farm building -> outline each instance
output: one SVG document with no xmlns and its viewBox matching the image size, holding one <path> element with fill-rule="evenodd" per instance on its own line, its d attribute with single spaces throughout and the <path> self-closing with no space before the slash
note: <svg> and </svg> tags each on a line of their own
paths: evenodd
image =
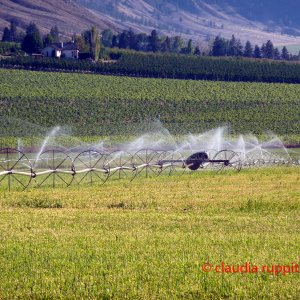
<svg viewBox="0 0 300 300">
<path fill-rule="evenodd" d="M 79 49 L 75 43 L 71 42 L 65 43 L 65 45 L 62 41 L 62 43 L 54 43 L 46 47 L 42 50 L 42 54 L 44 57 L 48 57 L 65 58 L 78 59 L 79 55 Z"/>
</svg>

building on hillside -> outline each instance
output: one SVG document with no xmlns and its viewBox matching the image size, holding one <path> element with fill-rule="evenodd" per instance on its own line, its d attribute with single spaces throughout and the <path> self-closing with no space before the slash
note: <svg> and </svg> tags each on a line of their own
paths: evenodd
<svg viewBox="0 0 300 300">
<path fill-rule="evenodd" d="M 75 43 L 71 42 L 65 43 L 61 42 L 63 43 L 54 43 L 46 47 L 42 50 L 42 54 L 44 57 L 48 57 L 63 58 L 78 59 L 79 57 L 79 50 L 78 46 Z"/>
</svg>

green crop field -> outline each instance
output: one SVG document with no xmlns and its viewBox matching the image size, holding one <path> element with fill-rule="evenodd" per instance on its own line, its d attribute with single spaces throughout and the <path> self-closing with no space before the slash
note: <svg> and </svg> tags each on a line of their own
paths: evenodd
<svg viewBox="0 0 300 300">
<path fill-rule="evenodd" d="M 104 185 L 99 185 L 52 189 L 48 188 L 0 194 L 0 299 L 195 299 L 298 299 L 300 292 L 299 273 L 293 272 L 286 274 L 273 272 L 271 266 L 290 266 L 299 264 L 300 226 L 300 181 L 299 168 L 284 168 L 247 170 L 237 173 L 210 175 L 203 173 L 154 179 L 139 179 L 133 182 L 109 182 Z M 259 271 L 255 273 L 203 272 L 202 265 L 209 262 L 214 268 L 223 263 L 230 266 L 244 265 L 248 262 L 253 266 L 270 266 L 270 271 Z"/>
<path fill-rule="evenodd" d="M 300 292 L 299 282 L 300 246 L 300 179 L 299 166 L 281 167 L 276 166 L 223 173 L 197 172 L 190 174 L 144 178 L 140 176 L 132 182 L 110 180 L 104 184 L 73 184 L 68 188 L 58 186 L 53 189 L 47 185 L 37 189 L 33 183 L 25 192 L 18 191 L 14 185 L 9 193 L 6 187 L 0 191 L 0 299 L 298 299 Z M 59 137 L 71 145 L 75 141 L 96 141 L 101 137 L 110 136 L 111 140 L 122 141 L 147 130 L 147 125 L 157 119 L 178 139 L 181 134 L 197 133 L 223 125 L 229 126 L 232 134 L 249 133 L 262 135 L 269 130 L 296 144 L 300 139 L 300 85 L 235 82 L 149 79 L 93 75 L 7 70 L 0 69 L 0 147 L 14 146 L 20 137 L 22 145 L 39 144 L 51 127 L 60 125 L 71 135 Z M 11 171 L 7 157 L 2 171 Z M 293 150 L 293 159 L 298 159 L 298 152 Z M 4 188 L 6 178 L 2 172 Z"/>
<path fill-rule="evenodd" d="M 65 125 L 74 136 L 91 136 L 128 135 L 140 133 L 143 129 L 143 125 L 152 120 L 161 120 L 162 124 L 174 134 L 197 133 L 223 125 L 228 125 L 233 133 L 245 133 L 264 134 L 267 130 L 299 142 L 300 120 L 300 85 L 232 82 L 224 82 L 133 78 L 80 74 L 52 73 L 0 69 L 0 121 L 2 137 L 33 136 L 38 135 L 45 129 L 58 125 Z"/>
</svg>

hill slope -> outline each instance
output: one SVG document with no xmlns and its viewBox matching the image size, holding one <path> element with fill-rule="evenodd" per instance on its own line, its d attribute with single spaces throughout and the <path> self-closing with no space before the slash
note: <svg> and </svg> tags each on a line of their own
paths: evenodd
<svg viewBox="0 0 300 300">
<path fill-rule="evenodd" d="M 16 20 L 18 27 L 23 29 L 32 21 L 36 23 L 43 33 L 48 32 L 52 26 L 57 25 L 62 32 L 69 35 L 75 32 L 79 33 L 94 24 L 96 24 L 101 30 L 108 27 L 115 28 L 115 25 L 106 18 L 101 18 L 93 14 L 83 7 L 74 1 L 70 0 L 0 0 L 0 31 L 2 31 L 4 27 L 9 25 L 10 20 Z"/>
<path fill-rule="evenodd" d="M 45 34 L 53 25 L 57 25 L 64 34 L 70 35 L 74 32 L 79 33 L 94 24 L 101 30 L 109 27 L 119 32 L 130 27 L 139 32 L 149 32 L 155 27 L 161 34 L 176 35 L 180 34 L 186 39 L 191 38 L 195 41 L 207 42 L 213 37 L 219 34 L 227 38 L 234 34 L 244 42 L 248 39 L 256 43 L 261 44 L 270 38 L 276 45 L 287 44 L 300 44 L 300 22 L 296 12 L 300 10 L 300 5 L 291 0 L 278 0 L 274 1 L 266 0 L 261 1 L 255 0 L 250 2 L 233 0 L 216 0 L 212 1 L 206 0 L 133 0 L 62 0 L 1 0 L 0 5 L 0 32 L 13 19 L 17 21 L 19 28 L 24 29 L 30 21 L 34 21 Z"/>
<path fill-rule="evenodd" d="M 225 37 L 229 38 L 233 33 L 244 41 L 249 40 L 260 44 L 269 39 L 273 40 L 277 44 L 298 44 L 300 40 L 300 36 L 294 37 L 300 34 L 300 23 L 295 13 L 293 14 L 292 10 L 297 8 L 300 4 L 294 4 L 291 0 L 283 2 L 284 12 L 281 19 L 278 16 L 280 11 L 273 0 L 273 6 L 269 0 L 257 1 L 253 1 L 249 4 L 244 1 L 228 0 L 217 0 L 213 1 L 205 0 L 136 0 L 123 0 L 119 1 L 105 0 L 101 1 L 95 0 L 78 0 L 78 2 L 92 10 L 104 18 L 109 15 L 120 26 L 127 25 L 139 31 L 149 31 L 154 28 L 158 29 L 161 33 L 170 35 L 179 34 L 186 38 L 205 41 L 219 34 Z M 284 0 L 276 0 L 280 3 Z M 290 20 L 288 12 L 292 16 Z M 265 2 L 267 6 L 262 6 Z"/>
</svg>

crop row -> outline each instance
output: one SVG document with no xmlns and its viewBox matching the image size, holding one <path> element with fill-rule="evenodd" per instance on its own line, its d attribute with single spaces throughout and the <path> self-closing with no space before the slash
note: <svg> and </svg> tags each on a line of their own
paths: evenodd
<svg viewBox="0 0 300 300">
<path fill-rule="evenodd" d="M 110 54 L 111 58 L 119 58 L 113 63 L 93 63 L 88 61 L 62 60 L 48 58 L 40 59 L 33 59 L 29 57 L 16 57 L 0 60 L 0 67 L 10 68 L 14 67 L 37 70 L 64 70 L 70 72 L 89 72 L 103 74 L 108 74 L 138 77 L 151 77 L 200 80 L 213 80 L 254 82 L 295 83 L 300 83 L 300 64 L 295 62 L 291 62 L 234 58 L 196 57 L 196 56 L 136 53 L 125 51 L 121 51 L 112 50 Z"/>
<path fill-rule="evenodd" d="M 1 69 L 0 74 L 0 121 L 1 129 L 0 136 L 19 136 L 34 135 L 52 126 L 61 125 L 67 126 L 74 135 L 83 136 L 127 135 L 139 133 L 149 129 L 151 121 L 159 119 L 167 129 L 176 134 L 191 132 L 199 132 L 222 125 L 228 125 L 234 133 L 252 133 L 261 134 L 269 130 L 282 135 L 300 134 L 300 85 L 282 84 L 250 83 L 170 80 L 162 79 L 145 79 L 79 74 L 33 72 Z"/>
</svg>

